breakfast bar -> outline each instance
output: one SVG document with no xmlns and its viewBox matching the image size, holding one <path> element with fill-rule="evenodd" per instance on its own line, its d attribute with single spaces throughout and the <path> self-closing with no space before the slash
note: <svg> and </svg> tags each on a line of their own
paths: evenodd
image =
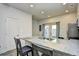
<svg viewBox="0 0 79 59">
<path fill-rule="evenodd" d="M 69 40 L 63 39 L 65 40 L 59 39 L 55 40 L 57 39 L 53 40 L 50 40 L 52 41 L 44 39 L 32 38 L 21 38 L 24 40 L 30 43 L 31 43 L 33 48 L 39 51 L 41 51 L 42 48 L 42 52 L 44 52 L 48 54 L 54 56 L 52 55 L 57 56 L 78 56 L 79 54 L 79 45 L 78 47 L 79 43 L 79 40 Z M 36 55 L 39 53 L 35 54 Z M 48 51 L 49 51 L 49 52 L 48 53 Z"/>
</svg>

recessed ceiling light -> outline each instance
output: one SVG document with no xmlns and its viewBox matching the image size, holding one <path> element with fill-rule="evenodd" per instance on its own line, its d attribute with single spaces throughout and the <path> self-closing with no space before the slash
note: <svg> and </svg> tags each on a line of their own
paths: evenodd
<svg viewBox="0 0 79 59">
<path fill-rule="evenodd" d="M 30 6 L 31 8 L 35 6 L 33 5 L 32 3 Z"/>
<path fill-rule="evenodd" d="M 50 16 L 48 15 L 48 17 L 52 17 Z"/>
<path fill-rule="evenodd" d="M 41 14 L 44 14 L 44 11 L 41 11 Z"/>
<path fill-rule="evenodd" d="M 70 12 L 68 11 L 70 10 L 65 10 L 66 13 Z"/>
</svg>

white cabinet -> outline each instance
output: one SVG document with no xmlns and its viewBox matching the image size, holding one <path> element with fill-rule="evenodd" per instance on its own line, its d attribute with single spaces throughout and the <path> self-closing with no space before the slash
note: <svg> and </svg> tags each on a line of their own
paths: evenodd
<svg viewBox="0 0 79 59">
<path fill-rule="evenodd" d="M 14 41 L 14 38 L 16 35 L 23 35 L 26 32 L 24 30 L 27 30 L 23 28 L 24 27 L 24 22 L 23 23 L 21 19 L 18 19 L 18 18 L 12 18 L 12 17 L 7 18 L 6 20 L 8 20 L 6 21 L 6 31 L 7 31 L 7 38 L 6 39 L 7 50 L 11 50 L 15 48 L 15 41 Z M 24 46 L 25 45 L 25 41 L 22 41 L 22 45 Z M 24 32 L 23 31 L 24 31 Z M 23 33 L 23 34 L 22 33 Z"/>
<path fill-rule="evenodd" d="M 5 41 L 6 39 L 6 34 L 7 36 L 6 32 L 6 28 L 5 24 L 6 26 L 5 22 L 6 23 L 5 19 L 3 19 L 0 15 L 0 53 L 5 52 L 6 48 L 7 48 L 6 45 Z M 4 43 L 4 44 L 3 45 L 3 43 Z"/>
<path fill-rule="evenodd" d="M 11 49 L 15 48 L 14 36 L 15 37 L 18 33 L 19 35 L 18 26 L 18 20 L 13 18 L 7 18 L 6 21 L 7 19 L 6 23 L 6 27 L 7 35 L 6 42 L 7 50 L 11 50 Z"/>
<path fill-rule="evenodd" d="M 0 50 L 0 54 L 6 52 L 7 51 L 15 48 L 15 43 L 13 37 L 14 39 L 14 35 L 15 37 L 18 33 L 19 34 L 23 36 L 32 36 L 32 15 L 26 13 L 14 8 L 7 6 L 2 5 L 4 4 L 0 4 L 0 43 L 1 47 Z M 22 42 L 23 46 L 25 44 L 24 41 L 22 41 L 23 43 Z"/>
</svg>

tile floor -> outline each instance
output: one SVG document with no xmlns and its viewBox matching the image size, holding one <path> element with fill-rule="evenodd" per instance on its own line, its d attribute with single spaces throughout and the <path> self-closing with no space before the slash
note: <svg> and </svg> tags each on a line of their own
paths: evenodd
<svg viewBox="0 0 79 59">
<path fill-rule="evenodd" d="M 4 53 L 0 54 L 0 56 L 17 56 L 16 51 L 16 49 L 10 51 L 8 51 Z"/>
<path fill-rule="evenodd" d="M 17 56 L 17 54 L 16 49 L 12 50 L 11 50 L 4 53 L 0 54 L 0 56 Z M 29 56 L 32 56 L 30 52 L 29 51 Z M 41 52 L 39 52 L 39 56 L 41 56 Z"/>
</svg>

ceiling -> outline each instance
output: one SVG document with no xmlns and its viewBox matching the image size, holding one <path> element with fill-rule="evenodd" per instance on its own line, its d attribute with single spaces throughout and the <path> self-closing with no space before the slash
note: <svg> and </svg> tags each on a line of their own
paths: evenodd
<svg viewBox="0 0 79 59">
<path fill-rule="evenodd" d="M 77 3 L 68 3 L 64 5 L 61 3 L 9 3 L 7 4 L 13 7 L 18 9 L 27 13 L 29 13 L 33 15 L 33 19 L 38 20 L 40 20 L 48 18 L 57 16 L 62 15 L 67 13 L 76 12 L 77 8 Z M 65 12 L 65 10 L 69 10 L 69 12 Z M 30 5 L 33 5 L 31 8 Z M 43 11 L 42 13 L 41 15 L 41 11 Z"/>
</svg>

